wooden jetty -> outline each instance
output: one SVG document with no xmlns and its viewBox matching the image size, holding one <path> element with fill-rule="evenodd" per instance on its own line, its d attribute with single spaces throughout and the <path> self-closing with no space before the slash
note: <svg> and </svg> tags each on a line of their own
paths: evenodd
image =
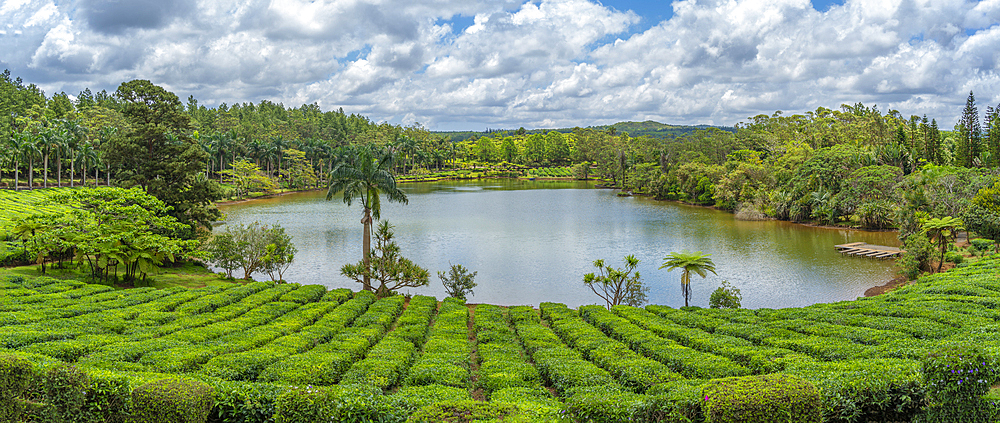
<svg viewBox="0 0 1000 423">
<path fill-rule="evenodd" d="M 836 245 L 835 247 L 840 253 L 863 257 L 884 259 L 895 258 L 905 252 L 905 251 L 898 248 L 892 247 L 869 244 L 862 242 L 855 242 L 846 244 Z"/>
</svg>

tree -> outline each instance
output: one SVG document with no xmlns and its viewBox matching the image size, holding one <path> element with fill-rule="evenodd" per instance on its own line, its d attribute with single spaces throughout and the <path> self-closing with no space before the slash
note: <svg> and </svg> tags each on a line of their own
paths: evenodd
<svg viewBox="0 0 1000 423">
<path fill-rule="evenodd" d="M 206 244 L 205 249 L 209 256 L 209 260 L 217 266 L 226 270 L 228 277 L 232 277 L 232 269 L 242 268 L 246 280 L 252 279 L 252 274 L 259 272 L 267 273 L 273 281 L 282 279 L 283 273 L 291 264 L 297 251 L 289 236 L 280 225 L 268 226 L 255 221 L 247 225 L 241 224 L 227 227 L 225 231 L 216 235 Z"/>
<path fill-rule="evenodd" d="M 284 228 L 279 225 L 276 225 L 266 232 L 266 253 L 262 260 L 261 265 L 262 271 L 268 274 L 272 281 L 284 282 L 283 274 L 291 265 L 298 250 L 291 241 L 291 237 L 285 233 Z"/>
<path fill-rule="evenodd" d="M 253 192 L 263 192 L 267 193 L 272 192 L 278 188 L 277 184 L 269 177 L 261 172 L 257 165 L 250 162 L 244 159 L 240 159 L 232 163 L 232 167 L 221 172 L 223 174 L 229 176 L 232 184 L 235 188 L 237 198 L 241 198 L 246 196 Z"/>
<path fill-rule="evenodd" d="M 450 269 L 448 273 L 441 271 L 437 272 L 439 278 L 440 278 L 448 296 L 460 299 L 465 301 L 467 295 L 473 295 L 473 288 L 478 285 L 473 281 L 478 272 L 468 273 L 468 269 L 459 264 L 457 265 L 450 265 Z"/>
<path fill-rule="evenodd" d="M 126 187 L 137 186 L 172 207 L 171 214 L 184 223 L 209 227 L 211 222 L 221 217 L 213 202 L 221 198 L 221 189 L 211 180 L 194 178 L 204 167 L 208 156 L 191 137 L 190 119 L 176 95 L 146 80 L 134 80 L 120 84 L 115 94 L 121 103 L 121 112 L 128 124 L 123 136 L 111 138 L 111 147 L 107 150 L 110 165 L 117 170 L 118 183 Z"/>
<path fill-rule="evenodd" d="M 1000 104 L 996 108 L 988 107 L 986 117 L 985 117 L 987 128 L 985 135 L 986 141 L 986 147 L 989 154 L 989 161 L 985 164 L 989 167 L 995 167 L 1000 166 Z"/>
<path fill-rule="evenodd" d="M 161 201 L 138 188 L 128 189 L 101 187 L 76 189 L 56 195 L 55 200 L 73 208 L 71 214 L 73 219 L 63 227 L 60 237 L 74 248 L 77 260 L 86 261 L 95 280 L 109 281 L 117 278 L 118 266 L 124 265 L 124 280 L 129 281 L 145 280 L 148 273 L 166 261 L 172 262 L 177 257 L 191 255 L 198 244 L 197 240 L 184 240 L 179 237 L 188 227 L 169 214 L 170 209 Z"/>
<path fill-rule="evenodd" d="M 361 222 L 364 226 L 363 244 L 364 266 L 367 270 L 358 274 L 364 276 L 363 289 L 374 291 L 369 279 L 372 272 L 370 268 L 371 236 L 371 227 L 373 220 L 380 220 L 380 195 L 385 194 L 390 202 L 399 202 L 406 204 L 408 200 L 404 192 L 397 188 L 395 176 L 391 172 L 394 160 L 393 154 L 385 150 L 377 150 L 370 145 L 359 148 L 338 164 L 330 174 L 328 191 L 326 198 L 329 202 L 336 193 L 343 192 L 343 202 L 350 206 L 355 198 L 359 198 L 363 208 L 363 217 Z"/>
<path fill-rule="evenodd" d="M 632 306 L 641 306 L 646 302 L 649 289 L 642 284 L 640 272 L 634 271 L 640 261 L 633 255 L 627 255 L 623 260 L 626 267 L 618 268 L 606 266 L 603 259 L 595 260 L 593 265 L 599 269 L 599 274 L 589 273 L 584 275 L 583 282 L 597 295 L 605 301 L 609 311 L 613 306 L 624 304 Z"/>
<path fill-rule="evenodd" d="M 233 232 L 228 229 L 224 232 L 216 234 L 213 237 L 204 247 L 210 261 L 217 266 L 225 270 L 227 278 L 232 278 L 232 271 L 240 266 L 241 257 L 239 253 L 238 247 L 235 241 Z"/>
<path fill-rule="evenodd" d="M 742 296 L 740 291 L 741 290 L 731 285 L 727 280 L 723 280 L 722 285 L 711 294 L 709 304 L 710 308 L 717 309 L 721 308 L 732 309 L 737 309 L 741 307 Z"/>
<path fill-rule="evenodd" d="M 346 264 L 341 267 L 341 274 L 369 287 L 372 279 L 379 282 L 379 286 L 374 291 L 378 297 L 386 297 L 401 287 L 415 287 L 426 286 L 429 282 L 429 272 L 400 255 L 400 248 L 393 240 L 394 236 L 391 225 L 385 221 L 379 224 L 376 234 L 376 244 L 367 256 L 371 261 L 363 260 L 356 264 Z"/>
<path fill-rule="evenodd" d="M 681 280 L 682 291 L 685 301 L 685 307 L 689 306 L 689 301 L 691 297 L 690 281 L 692 272 L 697 274 L 703 278 L 707 277 L 707 271 L 717 275 L 713 261 L 708 257 L 712 254 L 704 254 L 700 251 L 692 253 L 684 249 L 682 252 L 672 252 L 668 257 L 664 258 L 664 262 L 659 269 L 667 268 L 668 271 L 679 268 L 682 269 Z"/>
<path fill-rule="evenodd" d="M 318 179 L 312 167 L 306 158 L 304 152 L 296 149 L 287 149 L 282 152 L 286 155 L 285 166 L 281 173 L 286 178 L 288 188 L 292 189 L 302 187 L 315 186 Z"/>
<path fill-rule="evenodd" d="M 926 233 L 928 238 L 937 243 L 940 251 L 940 258 L 937 272 L 941 271 L 944 260 L 945 253 L 948 247 L 954 240 L 957 235 L 957 231 L 964 229 L 962 221 L 958 218 L 947 216 L 943 218 L 934 218 L 923 221 L 923 228 Z"/>
<path fill-rule="evenodd" d="M 998 180 L 991 186 L 982 188 L 973 198 L 970 205 L 963 215 L 962 219 L 967 229 L 974 232 L 980 236 L 993 240 L 1000 246 L 1000 180 Z"/>
<path fill-rule="evenodd" d="M 956 128 L 959 133 L 958 144 L 955 159 L 958 166 L 971 167 L 975 166 L 979 157 L 981 146 L 981 127 L 973 93 L 971 90 L 961 118 Z"/>
</svg>

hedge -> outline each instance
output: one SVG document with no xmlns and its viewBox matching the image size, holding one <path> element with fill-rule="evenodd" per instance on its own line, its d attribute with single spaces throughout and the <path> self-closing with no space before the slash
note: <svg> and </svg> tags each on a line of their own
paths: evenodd
<svg viewBox="0 0 1000 423">
<path fill-rule="evenodd" d="M 713 380 L 703 387 L 702 394 L 705 398 L 703 409 L 706 423 L 741 423 L 745 422 L 766 423 L 781 423 L 794 422 L 798 423 L 821 422 L 821 405 L 819 392 L 809 381 L 789 375 L 779 373 L 775 374 L 728 378 Z"/>
<path fill-rule="evenodd" d="M 416 385 L 439 384 L 456 387 L 467 387 L 469 379 L 470 355 L 472 350 L 468 338 L 468 325 L 469 313 L 464 301 L 450 297 L 443 301 L 428 338 L 419 357 L 410 369 L 405 381 L 406 385 Z"/>
<path fill-rule="evenodd" d="M 132 393 L 132 421 L 136 423 L 205 423 L 214 404 L 214 389 L 205 383 L 186 379 L 165 379 L 136 387 Z"/>
<path fill-rule="evenodd" d="M 924 359 L 922 367 L 927 387 L 927 404 L 922 421 L 937 423 L 952 422 L 987 423 L 995 421 L 995 406 L 984 397 L 990 390 L 991 386 L 997 381 L 999 376 L 996 359 L 986 354 L 982 347 L 971 344 L 953 344 L 944 346 Z"/>
<path fill-rule="evenodd" d="M 382 391 L 376 387 L 364 385 L 338 385 L 329 387 L 320 387 L 310 386 L 293 388 L 279 396 L 275 403 L 274 422 L 279 423 L 327 422 L 340 422 L 347 423 L 376 421 L 380 415 L 385 414 L 385 405 L 382 401 Z"/>
</svg>

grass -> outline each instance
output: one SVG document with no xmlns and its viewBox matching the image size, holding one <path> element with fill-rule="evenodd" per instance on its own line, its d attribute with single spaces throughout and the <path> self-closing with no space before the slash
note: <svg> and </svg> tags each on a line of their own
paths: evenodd
<svg viewBox="0 0 1000 423">
<path fill-rule="evenodd" d="M 229 284 L 233 282 L 213 272 L 206 267 L 189 262 L 185 262 L 174 266 L 161 267 L 147 276 L 146 286 L 162 289 L 177 286 L 188 288 L 202 288 L 208 286 Z M 85 265 L 80 265 L 64 263 L 64 267 L 60 268 L 51 263 L 47 267 L 45 276 L 62 280 L 69 280 L 88 281 L 89 275 Z M 38 265 L 30 265 L 4 268 L 0 268 L 0 279 L 9 276 L 33 277 L 42 276 Z"/>
</svg>

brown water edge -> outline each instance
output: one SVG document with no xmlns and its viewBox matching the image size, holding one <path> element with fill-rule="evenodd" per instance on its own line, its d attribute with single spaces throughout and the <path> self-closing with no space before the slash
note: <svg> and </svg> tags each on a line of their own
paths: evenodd
<svg viewBox="0 0 1000 423">
<path fill-rule="evenodd" d="M 231 205 L 240 204 L 256 200 L 267 199 L 279 197 L 286 195 L 305 192 L 317 191 L 327 189 L 325 188 L 309 188 L 311 189 L 293 190 L 261 196 L 257 197 L 226 201 L 218 201 L 213 204 L 217 205 L 226 206 Z"/>
</svg>

